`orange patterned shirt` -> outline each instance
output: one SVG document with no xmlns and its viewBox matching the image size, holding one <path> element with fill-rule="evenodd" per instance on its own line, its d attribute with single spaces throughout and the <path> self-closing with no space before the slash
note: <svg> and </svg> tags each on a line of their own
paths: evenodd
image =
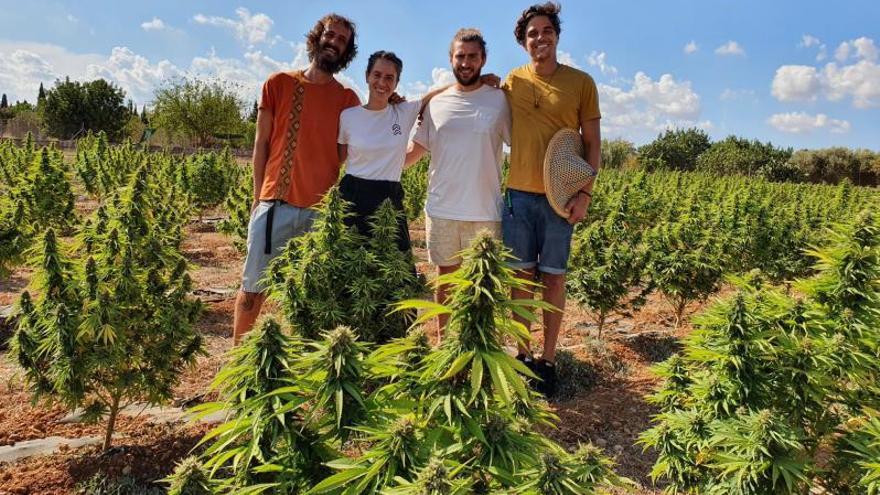
<svg viewBox="0 0 880 495">
<path fill-rule="evenodd" d="M 336 145 L 340 114 L 344 109 L 361 104 L 357 95 L 353 90 L 344 87 L 335 79 L 325 84 L 315 84 L 306 80 L 302 72 L 292 73 L 276 73 L 271 75 L 263 85 L 260 109 L 270 110 L 273 115 L 273 125 L 269 143 L 269 152 L 260 196 L 261 200 L 282 200 L 297 207 L 306 208 L 315 206 L 336 182 L 339 174 L 339 158 Z"/>
</svg>

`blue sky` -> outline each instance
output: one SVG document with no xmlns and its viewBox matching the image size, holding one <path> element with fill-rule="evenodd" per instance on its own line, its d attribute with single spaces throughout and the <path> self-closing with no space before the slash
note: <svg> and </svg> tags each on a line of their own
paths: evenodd
<svg viewBox="0 0 880 495">
<path fill-rule="evenodd" d="M 813 1 L 650 0 L 626 1 L 562 2 L 563 31 L 559 47 L 561 59 L 590 73 L 599 85 L 604 137 L 623 137 L 639 143 L 647 142 L 668 126 L 701 126 L 716 140 L 733 133 L 800 149 L 838 145 L 880 149 L 880 2 L 864 0 L 831 2 Z M 405 61 L 400 91 L 413 97 L 431 86 L 452 80 L 447 55 L 448 40 L 459 27 L 480 27 L 490 46 L 487 70 L 501 75 L 528 60 L 511 35 L 516 17 L 530 2 L 487 2 L 465 1 L 421 2 L 405 0 L 293 2 L 126 2 L 19 0 L 0 0 L 0 91 L 10 98 L 34 101 L 37 86 L 67 75 L 74 79 L 105 77 L 122 86 L 138 105 L 150 102 L 154 89 L 168 79 L 185 75 L 216 78 L 229 82 L 245 99 L 253 100 L 268 73 L 304 65 L 303 35 L 322 14 L 334 10 L 358 22 L 360 55 L 340 79 L 363 92 L 363 72 L 368 53 L 380 49 L 393 50 Z"/>
</svg>

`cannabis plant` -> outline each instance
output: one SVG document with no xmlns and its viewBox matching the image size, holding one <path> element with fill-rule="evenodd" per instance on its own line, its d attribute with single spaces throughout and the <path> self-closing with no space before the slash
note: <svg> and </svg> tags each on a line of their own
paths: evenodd
<svg viewBox="0 0 880 495">
<path fill-rule="evenodd" d="M 287 318 L 300 334 L 314 340 L 323 332 L 343 325 L 355 329 L 363 340 L 371 342 L 383 342 L 403 336 L 414 315 L 408 311 L 389 315 L 392 303 L 421 294 L 424 290 L 416 275 L 410 253 L 403 253 L 396 248 L 398 217 L 389 201 L 384 203 L 372 218 L 374 237 L 369 241 L 345 224 L 348 206 L 340 196 L 337 188 L 332 188 L 319 206 L 320 214 L 312 231 L 292 240 L 283 254 L 274 261 L 271 271 L 271 295 L 280 302 Z"/>
</svg>

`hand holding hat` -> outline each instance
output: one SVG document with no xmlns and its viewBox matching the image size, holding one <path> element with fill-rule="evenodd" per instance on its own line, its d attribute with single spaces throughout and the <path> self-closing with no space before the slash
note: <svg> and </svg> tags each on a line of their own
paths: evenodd
<svg viewBox="0 0 880 495">
<path fill-rule="evenodd" d="M 545 191 L 549 203 L 556 213 L 564 218 L 568 218 L 570 213 L 566 208 L 570 200 L 581 190 L 594 179 L 597 174 L 596 170 L 583 158 L 584 148 L 580 133 L 572 129 L 565 128 L 558 131 L 553 137 L 548 145 L 545 157 L 543 171 Z"/>
</svg>

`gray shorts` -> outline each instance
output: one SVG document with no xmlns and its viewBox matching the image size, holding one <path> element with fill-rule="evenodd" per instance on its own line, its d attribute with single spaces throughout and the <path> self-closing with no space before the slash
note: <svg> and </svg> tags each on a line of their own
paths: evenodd
<svg viewBox="0 0 880 495">
<path fill-rule="evenodd" d="M 316 210 L 305 208 L 300 208 L 280 201 L 276 202 L 273 215 L 270 252 L 266 254 L 266 228 L 269 211 L 273 204 L 273 201 L 261 201 L 252 213 L 248 227 L 247 252 L 243 270 L 241 290 L 245 292 L 257 293 L 264 292 L 266 287 L 262 282 L 266 269 L 271 261 L 282 252 L 289 240 L 310 230 L 314 221 L 318 214 Z"/>
</svg>

